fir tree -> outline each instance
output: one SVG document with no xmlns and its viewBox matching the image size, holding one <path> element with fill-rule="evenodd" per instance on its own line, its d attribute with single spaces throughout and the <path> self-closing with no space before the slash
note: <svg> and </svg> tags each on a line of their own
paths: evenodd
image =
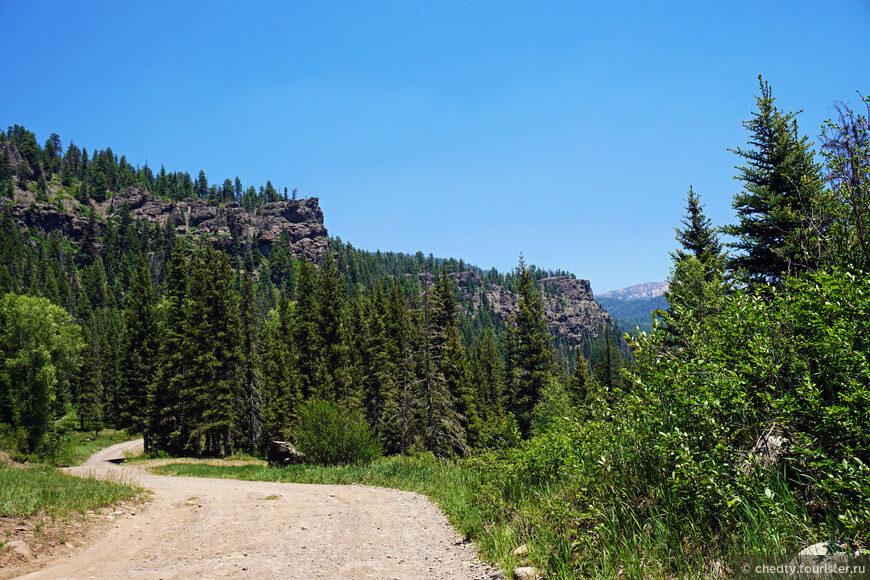
<svg viewBox="0 0 870 580">
<path fill-rule="evenodd" d="M 155 412 L 153 405 L 153 388 L 157 374 L 159 344 L 158 323 L 154 291 L 144 257 L 139 255 L 136 262 L 136 267 L 124 317 L 124 329 L 121 371 L 121 383 L 119 387 L 120 424 L 133 432 L 143 432 L 146 451 L 151 451 L 153 444 L 153 434 L 148 423 Z"/>
<path fill-rule="evenodd" d="M 238 397 L 241 337 L 237 301 L 233 289 L 232 272 L 227 254 L 207 248 L 204 253 L 195 259 L 187 291 L 187 352 L 191 353 L 189 364 L 191 379 L 183 396 L 191 401 L 193 412 L 188 414 L 191 441 L 194 448 L 204 448 L 209 454 L 228 455 L 233 447 L 232 435 L 235 424 L 235 404 Z"/>
<path fill-rule="evenodd" d="M 683 259 L 691 255 L 695 257 L 710 270 L 721 268 L 723 258 L 722 247 L 718 237 L 717 230 L 713 227 L 710 219 L 705 216 L 699 197 L 690 186 L 687 199 L 686 214 L 682 221 L 684 228 L 676 228 L 676 238 L 681 246 L 670 256 L 676 261 Z"/>
<path fill-rule="evenodd" d="M 542 300 L 531 271 L 521 256 L 519 265 L 516 270 L 518 300 L 516 310 L 512 318 L 515 327 L 513 351 L 515 372 L 514 383 L 514 391 L 511 395 L 511 409 L 515 415 L 521 431 L 525 436 L 529 433 L 532 410 L 539 401 L 542 392 L 550 376 L 551 357 L 550 342 Z"/>
<path fill-rule="evenodd" d="M 777 283 L 784 274 L 815 265 L 806 263 L 800 245 L 806 212 L 821 191 L 820 167 L 813 161 L 813 155 L 806 137 L 799 137 L 794 112 L 781 113 L 776 107 L 769 84 L 759 77 L 761 95 L 756 98 L 758 110 L 744 126 L 750 133 L 749 150 L 737 149 L 733 151 L 747 161 L 736 177 L 744 181 L 744 190 L 735 196 L 733 203 L 740 222 L 723 228 L 723 232 L 738 239 L 729 246 L 740 252 L 729 260 L 728 267 L 747 282 Z"/>
</svg>

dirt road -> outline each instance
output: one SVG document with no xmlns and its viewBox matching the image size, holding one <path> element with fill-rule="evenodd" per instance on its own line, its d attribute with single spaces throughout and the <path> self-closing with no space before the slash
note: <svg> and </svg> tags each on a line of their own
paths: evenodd
<svg viewBox="0 0 870 580">
<path fill-rule="evenodd" d="M 85 465 L 70 470 L 76 473 L 95 473 L 100 477 L 115 475 L 154 491 L 154 499 L 133 514 L 120 515 L 105 537 L 46 568 L 23 578 L 123 578 L 174 579 L 234 577 L 244 578 L 469 579 L 487 578 L 495 572 L 478 561 L 473 545 L 463 542 L 438 509 L 423 496 L 403 491 L 363 486 L 336 486 L 157 476 L 136 468 L 111 463 L 123 457 L 123 452 L 141 449 L 141 440 L 113 446 L 94 455 Z"/>
</svg>

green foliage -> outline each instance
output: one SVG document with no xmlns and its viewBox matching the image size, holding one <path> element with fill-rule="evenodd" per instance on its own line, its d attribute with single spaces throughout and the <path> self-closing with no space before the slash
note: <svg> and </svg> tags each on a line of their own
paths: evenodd
<svg viewBox="0 0 870 580">
<path fill-rule="evenodd" d="M 0 378 L 3 384 L 0 400 L 0 420 L 5 420 L 10 426 L 11 432 L 21 433 L 24 437 L 17 442 L 21 452 L 51 457 L 58 449 L 57 431 L 60 427 L 56 422 L 69 411 L 64 404 L 67 400 L 70 377 L 78 365 L 78 355 L 84 346 L 80 329 L 63 309 L 51 303 L 48 299 L 16 295 L 8 292 L 0 301 L 0 337 L 3 357 Z"/>
<path fill-rule="evenodd" d="M 810 226 L 811 209 L 822 190 L 820 166 L 815 163 L 807 137 L 799 137 L 795 114 L 791 112 L 783 113 L 776 108 L 769 84 L 759 77 L 761 95 L 756 98 L 758 110 L 744 126 L 750 133 L 749 150 L 737 149 L 733 151 L 747 161 L 737 177 L 744 182 L 744 190 L 735 196 L 733 204 L 739 219 L 739 223 L 723 228 L 723 232 L 737 238 L 730 246 L 740 253 L 729 260 L 729 268 L 746 282 L 777 282 L 782 275 L 808 268 L 813 269 L 818 265 L 813 254 L 805 251 L 815 233 Z"/>
<path fill-rule="evenodd" d="M 298 448 L 310 462 L 322 465 L 361 464 L 369 463 L 381 455 L 381 446 L 371 427 L 359 412 L 348 410 L 333 402 L 315 399 L 307 400 L 300 408 L 298 424 L 295 429 L 295 442 Z"/>
<path fill-rule="evenodd" d="M 550 377 L 550 369 L 552 353 L 540 293 L 536 286 L 530 270 L 521 257 L 517 272 L 517 288 L 519 296 L 516 312 L 512 320 L 516 328 L 513 338 L 514 343 L 511 348 L 513 373 L 509 378 L 511 388 L 514 393 L 511 410 L 516 417 L 521 430 L 525 434 L 529 433 L 532 411 L 539 400 L 542 392 Z"/>
</svg>

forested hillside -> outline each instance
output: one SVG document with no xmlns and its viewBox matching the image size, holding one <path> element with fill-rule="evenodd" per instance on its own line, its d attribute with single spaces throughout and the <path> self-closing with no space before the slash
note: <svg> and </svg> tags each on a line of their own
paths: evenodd
<svg viewBox="0 0 870 580">
<path fill-rule="evenodd" d="M 0 186 L 6 199 L 2 220 L 0 290 L 6 295 L 2 317 L 5 360 L 0 386 L 0 438 L 18 453 L 51 457 L 68 429 L 124 428 L 145 434 L 148 451 L 224 455 L 239 451 L 262 453 L 271 439 L 294 439 L 305 403 L 324 400 L 357 411 L 385 452 L 431 451 L 440 456 L 462 456 L 477 447 L 529 432 L 531 410 L 549 378 L 593 371 L 608 388 L 620 383 L 619 369 L 628 359 L 627 347 L 609 317 L 594 303 L 590 284 L 565 272 L 545 272 L 521 262 L 516 272 L 485 271 L 457 260 L 414 254 L 366 252 L 327 236 L 317 199 L 279 193 L 269 182 L 258 190 L 227 179 L 221 185 L 209 184 L 203 171 L 197 177 L 134 166 L 108 149 L 89 154 L 72 143 L 64 150 L 56 133 L 40 147 L 34 134 L 17 125 L 0 134 Z"/>
</svg>

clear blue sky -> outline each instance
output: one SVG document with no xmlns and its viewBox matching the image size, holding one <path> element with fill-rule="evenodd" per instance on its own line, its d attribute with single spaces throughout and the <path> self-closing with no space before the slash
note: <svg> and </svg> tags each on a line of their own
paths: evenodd
<svg viewBox="0 0 870 580">
<path fill-rule="evenodd" d="M 53 2 L 0 0 L 2 43 L 0 125 L 20 124 L 35 132 L 42 144 L 52 131 L 89 149 L 111 147 L 131 162 L 196 174 L 202 168 L 212 183 L 239 176 L 245 186 L 271 183 L 320 198 L 329 233 L 364 249 L 432 253 L 506 271 L 514 267 L 521 251 L 529 264 L 572 271 L 599 292 L 666 278 L 686 192 L 692 184 L 717 225 L 734 222 L 731 199 L 741 186 L 733 177 L 738 159 L 726 149 L 745 145 L 748 135 L 741 125 L 754 108 L 758 73 L 768 79 L 781 109 L 802 109 L 800 129 L 814 139 L 836 100 L 857 104 L 856 89 L 870 94 L 870 4 L 869 0 L 682 2 L 357 1 L 353 2 Z"/>
</svg>

